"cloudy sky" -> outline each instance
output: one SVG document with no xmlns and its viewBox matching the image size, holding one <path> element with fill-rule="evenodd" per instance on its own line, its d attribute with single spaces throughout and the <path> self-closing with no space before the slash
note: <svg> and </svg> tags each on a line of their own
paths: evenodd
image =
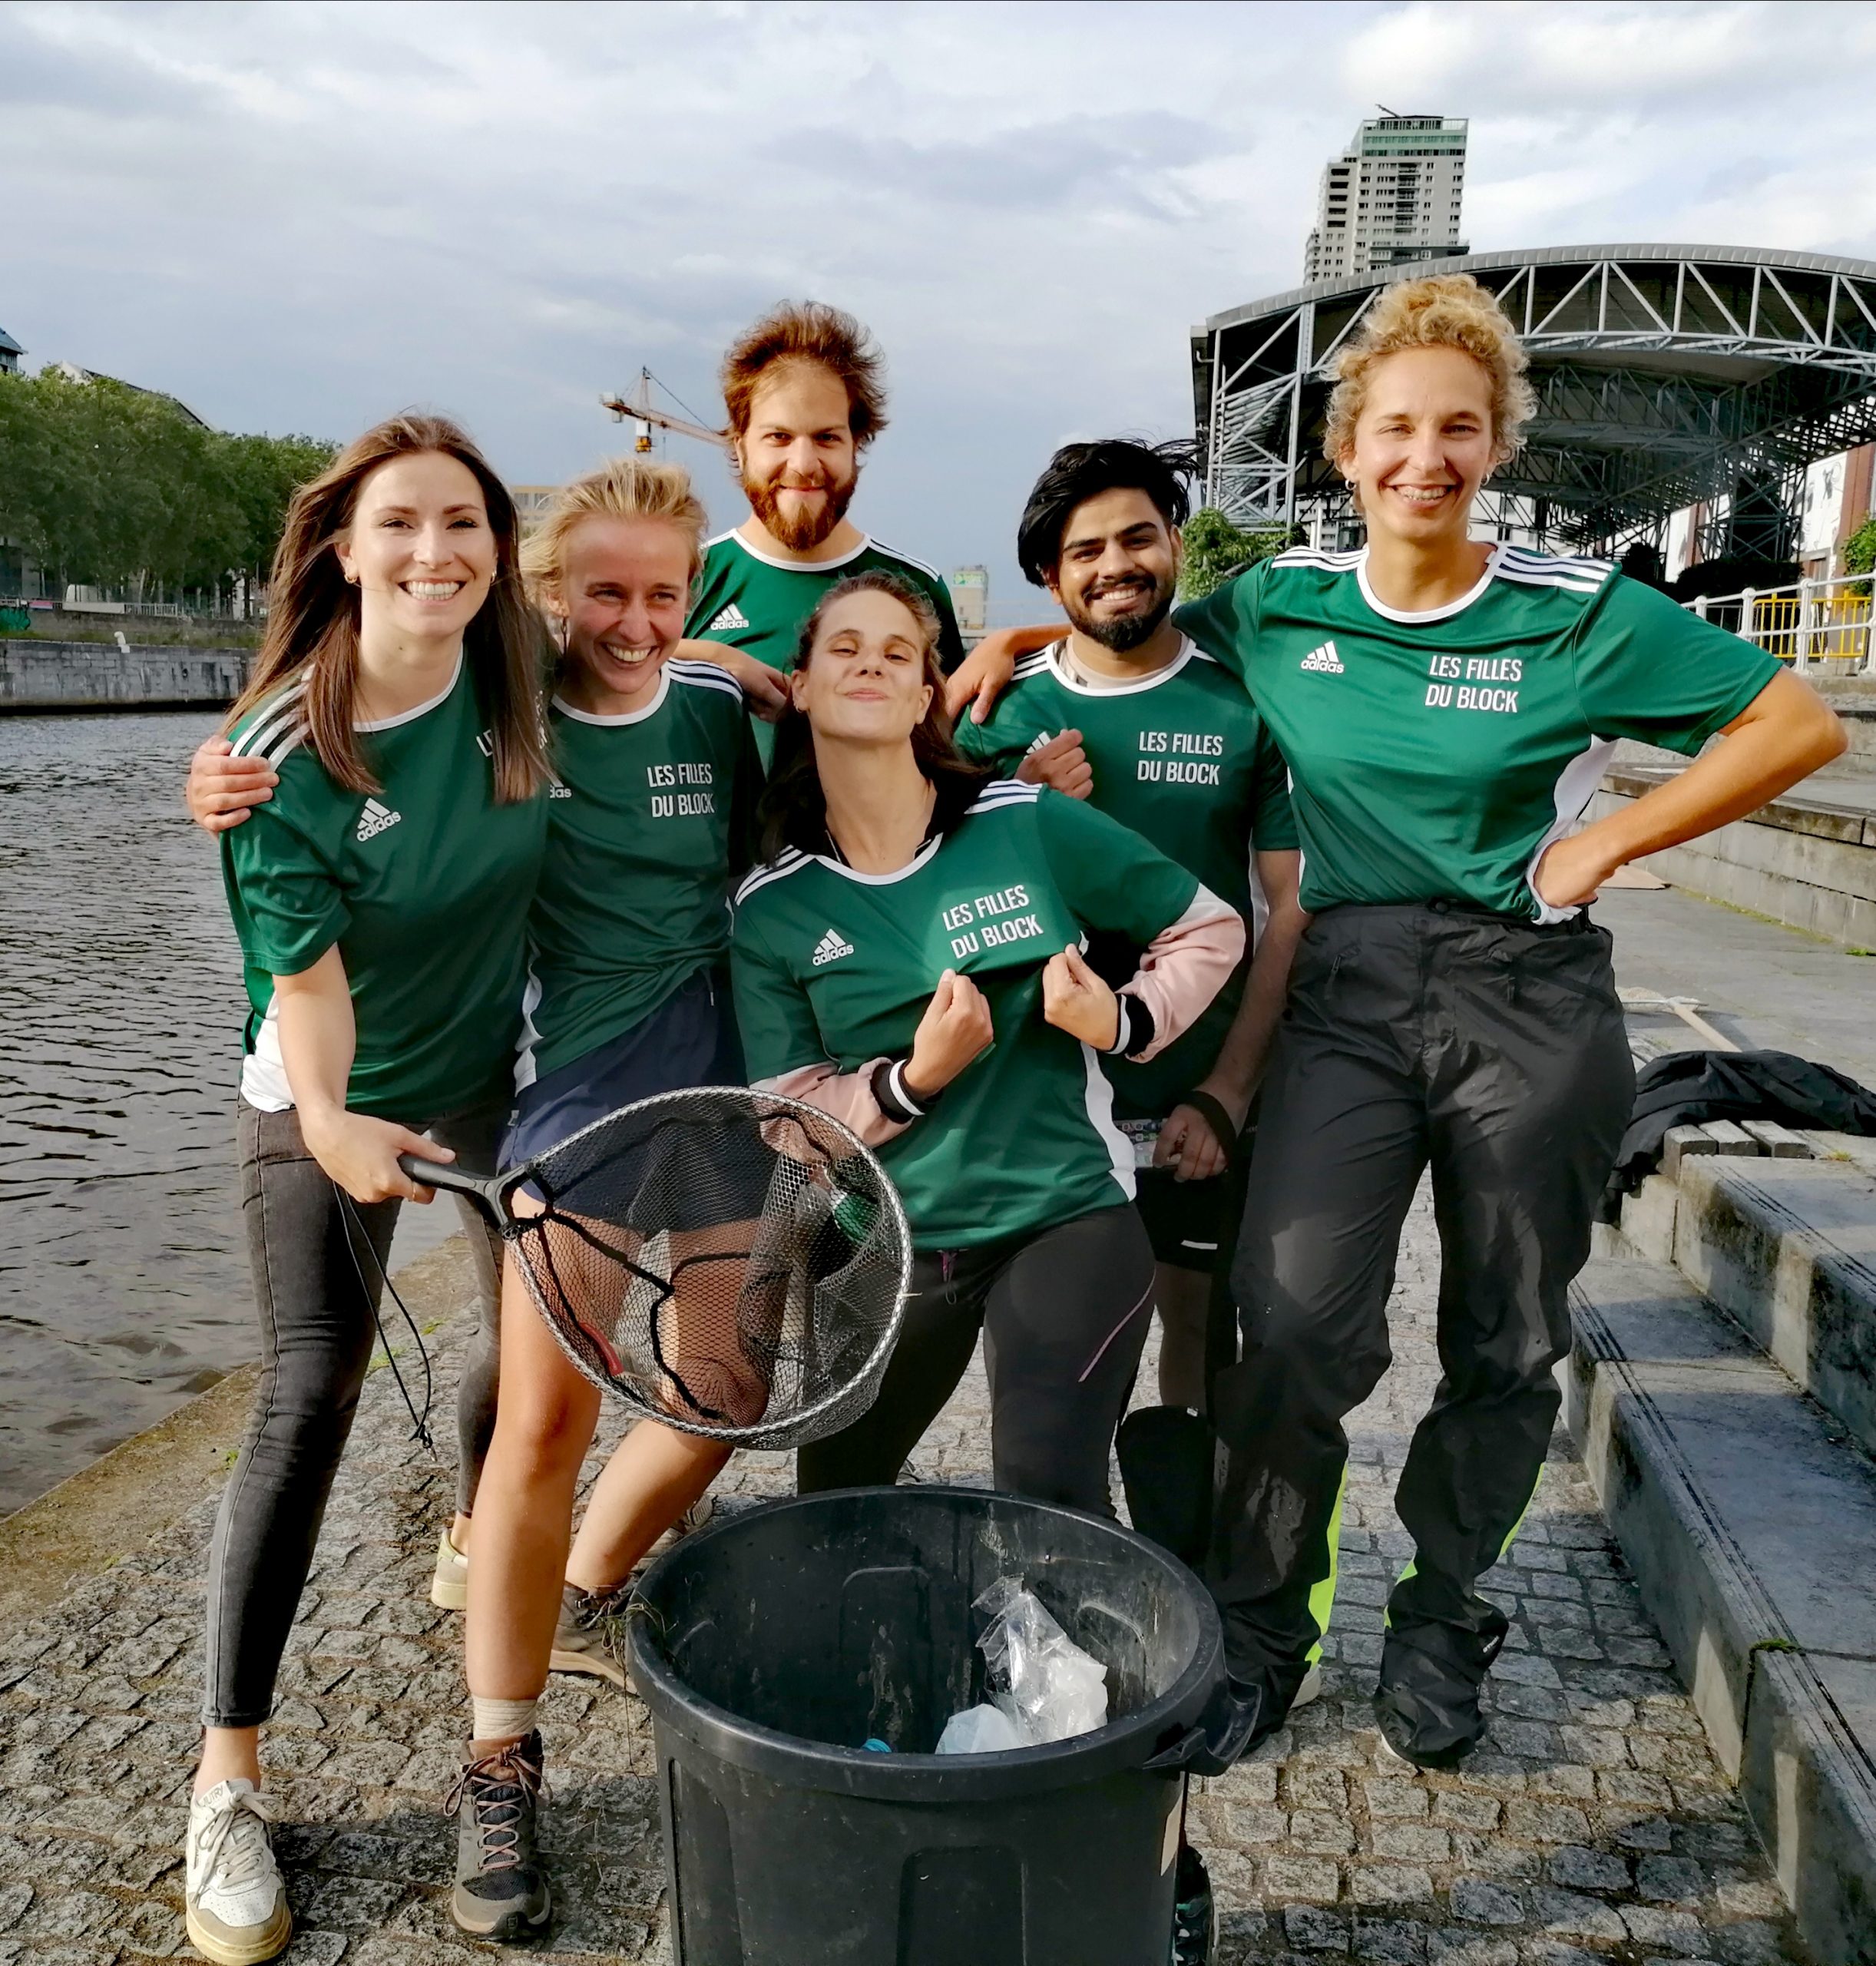
<svg viewBox="0 0 1876 1966">
<path fill-rule="evenodd" d="M 1876 5 L 1805 5 L 1046 4 L 295 5 L 0 5 L 0 161 L 9 241 L 0 259 L 0 322 L 37 362 L 59 356 L 176 393 L 221 426 L 345 437 L 392 408 L 425 402 L 462 415 L 513 482 L 551 482 L 593 463 L 621 439 L 596 402 L 644 365 L 713 422 L 715 356 L 732 329 L 783 295 L 837 301 L 873 326 L 891 362 L 893 425 L 875 452 L 855 515 L 882 538 L 941 564 L 988 563 L 994 618 L 1030 612 L 1008 544 L 1024 491 L 1052 445 L 1077 435 L 1189 432 L 1187 329 L 1210 313 L 1297 284 L 1321 167 L 1376 104 L 1471 118 L 1465 230 L 1474 250 L 1644 239 L 1807 248 L 1876 259 Z M 741 511 L 716 458 L 678 442 L 724 524 Z"/>
</svg>

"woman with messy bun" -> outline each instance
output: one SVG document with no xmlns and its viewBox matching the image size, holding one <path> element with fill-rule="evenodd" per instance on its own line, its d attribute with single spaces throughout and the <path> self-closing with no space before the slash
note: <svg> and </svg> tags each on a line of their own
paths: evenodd
<svg viewBox="0 0 1876 1966">
<path fill-rule="evenodd" d="M 1507 1623 L 1477 1586 L 1507 1545 L 1536 1487 L 1560 1399 L 1551 1371 L 1568 1345 L 1567 1285 L 1588 1254 L 1591 1220 L 1632 1103 L 1633 1075 L 1606 932 L 1587 913 L 1600 885 L 1626 863 L 1755 810 L 1843 748 L 1835 718 L 1795 674 L 1593 556 L 1553 556 L 1471 537 L 1474 499 L 1539 412 L 1517 336 L 1494 297 L 1467 276 L 1408 280 L 1384 290 L 1341 357 L 1325 439 L 1368 530 L 1358 551 L 1295 548 L 1250 569 L 1176 617 L 1194 641 L 1242 677 L 1290 766 L 1310 925 L 1295 960 L 1287 1012 L 1264 1084 L 1245 1223 L 1231 1281 L 1243 1322 L 1243 1362 L 1221 1375 L 1213 1404 L 1229 1454 L 1212 1561 L 1239 1696 L 1256 1709 L 1253 1741 L 1279 1726 L 1320 1646 L 1332 1592 L 1348 1412 L 1368 1397 L 1390 1361 L 1385 1315 L 1403 1216 L 1429 1164 L 1443 1254 L 1438 1339 L 1444 1376 L 1414 1439 L 1396 1498 L 1415 1551 L 1391 1594 L 1375 1710 L 1388 1747 L 1420 1766 L 1454 1766 L 1483 1736 L 1480 1691 Z M 1624 810 L 1576 830 L 1617 739 L 1679 750 L 1694 763 Z"/>
</svg>

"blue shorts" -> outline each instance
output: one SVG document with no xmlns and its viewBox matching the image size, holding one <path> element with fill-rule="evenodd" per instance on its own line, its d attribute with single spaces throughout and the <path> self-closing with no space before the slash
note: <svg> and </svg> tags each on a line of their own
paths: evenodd
<svg viewBox="0 0 1876 1966">
<path fill-rule="evenodd" d="M 499 1163 L 505 1169 L 537 1157 L 585 1127 L 620 1108 L 656 1094 L 700 1086 L 743 1085 L 746 1072 L 726 978 L 707 969 L 696 973 L 640 1022 L 615 1038 L 537 1080 L 518 1094 L 502 1143 Z"/>
</svg>

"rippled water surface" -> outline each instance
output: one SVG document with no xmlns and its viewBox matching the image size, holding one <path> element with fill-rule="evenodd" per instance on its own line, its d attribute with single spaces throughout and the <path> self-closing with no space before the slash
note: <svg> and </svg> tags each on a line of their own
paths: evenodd
<svg viewBox="0 0 1876 1966">
<path fill-rule="evenodd" d="M 237 952 L 221 900 L 216 849 L 185 817 L 178 793 L 188 753 L 213 722 L 201 713 L 0 719 L 0 1512 L 19 1506 L 254 1352 L 254 1322 L 239 1235 L 232 1160 L 233 1105 L 243 1008 Z"/>
<path fill-rule="evenodd" d="M 0 718 L 0 1514 L 19 1507 L 259 1352 L 258 1335 L 240 1222 L 233 1120 L 245 1001 L 213 842 L 188 822 L 180 795 L 190 753 L 217 721 L 213 713 Z M 453 1210 L 406 1210 L 394 1246 L 393 1266 L 455 1230 Z"/>
</svg>

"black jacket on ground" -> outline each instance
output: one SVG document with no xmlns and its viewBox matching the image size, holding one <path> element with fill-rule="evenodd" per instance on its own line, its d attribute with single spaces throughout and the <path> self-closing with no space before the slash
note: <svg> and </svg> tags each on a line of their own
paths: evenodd
<svg viewBox="0 0 1876 1966">
<path fill-rule="evenodd" d="M 1876 1135 L 1876 1093 L 1830 1067 L 1778 1051 L 1729 1052 L 1693 1051 L 1669 1054 L 1652 1061 L 1638 1074 L 1635 1103 L 1603 1202 L 1603 1220 L 1618 1220 L 1621 1196 L 1636 1188 L 1657 1163 L 1667 1131 L 1673 1127 L 1721 1120 L 1759 1120 L 1858 1135 Z"/>
</svg>

